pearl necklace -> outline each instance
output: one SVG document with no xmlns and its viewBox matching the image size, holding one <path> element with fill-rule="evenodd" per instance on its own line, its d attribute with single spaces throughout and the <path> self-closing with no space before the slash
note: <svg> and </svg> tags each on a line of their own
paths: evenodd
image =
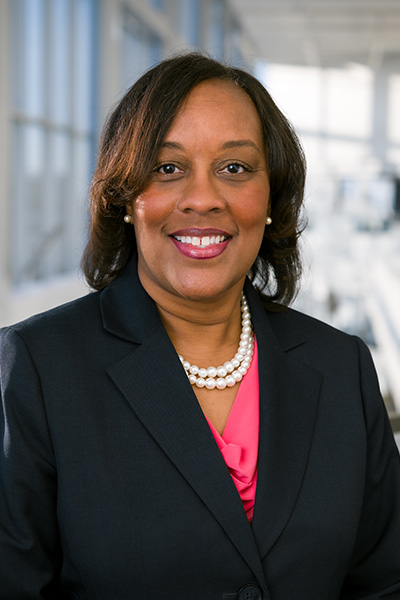
<svg viewBox="0 0 400 600">
<path fill-rule="evenodd" d="M 254 351 L 254 338 L 249 307 L 244 292 L 242 292 L 241 301 L 242 327 L 239 346 L 234 358 L 217 367 L 211 366 L 207 368 L 200 368 L 196 365 L 192 365 L 180 355 L 179 357 L 191 384 L 195 385 L 199 388 L 206 388 L 211 390 L 215 388 L 222 390 L 228 387 L 232 387 L 238 382 L 240 382 L 249 369 Z"/>
</svg>

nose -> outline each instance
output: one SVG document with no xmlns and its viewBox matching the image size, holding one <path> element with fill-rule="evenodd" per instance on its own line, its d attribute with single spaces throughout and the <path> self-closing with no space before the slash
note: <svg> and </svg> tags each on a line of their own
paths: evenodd
<svg viewBox="0 0 400 600">
<path fill-rule="evenodd" d="M 222 211 L 225 207 L 225 201 L 216 177 L 213 173 L 205 172 L 195 172 L 187 179 L 186 184 L 179 197 L 178 202 L 178 208 L 184 212 L 194 211 L 200 214 L 204 214 L 213 211 Z"/>
</svg>

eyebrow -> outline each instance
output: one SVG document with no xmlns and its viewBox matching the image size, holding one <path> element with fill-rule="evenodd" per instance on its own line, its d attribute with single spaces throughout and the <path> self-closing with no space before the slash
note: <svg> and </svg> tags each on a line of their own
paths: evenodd
<svg viewBox="0 0 400 600">
<path fill-rule="evenodd" d="M 242 147 L 250 147 L 254 149 L 260 154 L 260 150 L 256 144 L 252 140 L 248 139 L 240 139 L 238 140 L 233 140 L 225 142 L 222 146 L 223 149 L 237 148 Z M 162 144 L 162 148 L 184 150 L 184 146 L 176 142 L 166 141 Z"/>
<path fill-rule="evenodd" d="M 260 150 L 258 147 L 252 140 L 248 139 L 238 139 L 240 140 L 235 140 L 229 141 L 224 143 L 222 147 L 225 149 L 240 147 L 250 147 L 254 149 L 258 152 L 260 152 Z"/>
</svg>

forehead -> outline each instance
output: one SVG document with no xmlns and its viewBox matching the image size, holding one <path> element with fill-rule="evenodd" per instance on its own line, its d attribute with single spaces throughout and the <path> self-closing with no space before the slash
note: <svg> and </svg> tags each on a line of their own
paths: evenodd
<svg viewBox="0 0 400 600">
<path fill-rule="evenodd" d="M 262 124 L 257 110 L 250 96 L 238 85 L 234 82 L 216 79 L 210 79 L 195 86 L 183 101 L 177 113 L 167 134 L 166 139 L 168 140 L 178 134 L 188 133 L 195 130 L 199 134 L 207 135 L 211 132 L 224 136 L 237 135 L 248 137 L 249 135 L 262 140 Z"/>
</svg>

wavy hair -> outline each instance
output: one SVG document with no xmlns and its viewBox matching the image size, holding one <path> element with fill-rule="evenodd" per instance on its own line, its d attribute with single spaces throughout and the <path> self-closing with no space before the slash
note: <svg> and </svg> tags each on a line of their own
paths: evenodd
<svg viewBox="0 0 400 600">
<path fill-rule="evenodd" d="M 296 294 L 301 268 L 298 239 L 303 228 L 302 213 L 306 169 L 304 155 L 300 142 L 290 123 L 278 108 L 265 88 L 254 76 L 240 69 L 224 65 L 201 53 L 186 53 L 163 61 L 139 78 L 123 97 L 106 121 L 101 138 L 97 166 L 91 183 L 89 239 L 82 258 L 81 266 L 87 281 L 93 289 L 100 290 L 118 276 L 137 249 L 134 228 L 124 222 L 125 207 L 144 191 L 153 171 L 162 143 L 182 103 L 196 85 L 208 79 L 219 79 L 236 83 L 247 93 L 254 103 L 261 121 L 270 183 L 270 200 L 272 224 L 266 228 L 260 249 L 249 275 L 257 289 L 262 292 L 271 309 L 278 309 L 292 301 Z"/>
</svg>

